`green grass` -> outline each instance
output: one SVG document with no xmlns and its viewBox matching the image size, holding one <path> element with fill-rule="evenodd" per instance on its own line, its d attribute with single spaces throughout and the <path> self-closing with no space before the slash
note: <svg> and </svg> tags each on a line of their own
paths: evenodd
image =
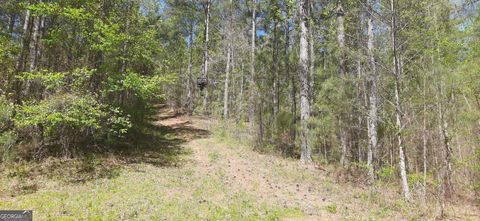
<svg viewBox="0 0 480 221">
<path fill-rule="evenodd" d="M 209 160 L 210 162 L 214 162 L 218 160 L 220 156 L 218 152 L 216 151 L 212 152 L 211 151 L 208 155 Z"/>
<path fill-rule="evenodd" d="M 337 205 L 334 203 L 327 205 L 325 209 L 329 212 L 333 214 L 336 214 L 337 212 Z"/>
<path fill-rule="evenodd" d="M 256 200 L 254 196 L 244 192 L 233 193 L 224 186 L 220 176 L 208 177 L 202 177 L 186 167 L 180 168 L 160 168 L 147 165 L 137 165 L 137 169 L 123 169 L 119 176 L 110 179 L 104 178 L 87 182 L 67 185 L 63 183 L 48 179 L 41 180 L 43 188 L 33 193 L 21 195 L 5 200 L 0 201 L 0 210 L 7 209 L 33 209 L 36 220 L 171 220 L 277 220 L 281 218 L 302 215 L 298 209 L 285 209 Z M 145 172 L 136 172 L 139 168 Z"/>
<path fill-rule="evenodd" d="M 270 154 L 260 154 L 252 150 L 247 141 L 222 135 L 221 131 L 207 138 L 207 131 L 188 128 L 174 130 L 166 128 L 151 128 L 146 131 L 151 133 L 149 139 L 139 139 L 142 143 L 131 144 L 134 148 L 125 147 L 121 153 L 112 153 L 112 157 L 101 155 L 88 155 L 83 159 L 70 160 L 48 159 L 42 163 L 22 163 L 0 168 L 0 210 L 11 209 L 33 209 L 35 220 L 280 220 L 284 218 L 298 218 L 311 215 L 315 220 L 317 215 L 324 220 L 341 218 L 347 220 L 385 220 L 400 219 L 419 220 L 430 218 L 433 211 L 424 212 L 422 207 L 404 202 L 399 194 L 376 190 L 389 188 L 381 186 L 370 190 L 335 181 L 334 176 L 329 176 L 318 170 L 306 168 L 293 159 L 286 159 Z M 311 204 L 298 194 L 298 183 L 303 187 L 308 186 L 314 187 L 303 194 L 315 197 L 310 199 Z M 270 190 L 268 183 L 286 184 L 280 189 Z M 187 144 L 187 138 L 192 136 L 196 138 L 205 138 Z M 243 179 L 243 184 L 238 174 L 242 174 L 251 179 Z M 184 136 L 172 136 L 173 133 Z M 380 182 L 375 185 L 386 185 Z"/>
<path fill-rule="evenodd" d="M 221 167 L 206 177 L 205 171 L 200 171 L 193 159 L 191 149 L 183 147 L 187 140 L 182 137 L 186 135 L 200 138 L 206 135 L 208 131 L 187 128 L 176 130 L 147 124 L 138 136 L 142 136 L 138 141 L 120 148 L 114 156 L 90 155 L 72 160 L 49 158 L 40 163 L 33 162 L 16 164 L 0 168 L 0 210 L 29 209 L 34 211 L 35 220 L 226 220 L 277 220 L 283 217 L 293 217 L 302 215 L 299 209 L 289 209 L 259 200 L 251 193 L 232 190 L 224 185 L 225 173 Z M 211 163 L 216 163 L 222 157 L 218 151 L 209 151 L 208 158 Z"/>
</svg>

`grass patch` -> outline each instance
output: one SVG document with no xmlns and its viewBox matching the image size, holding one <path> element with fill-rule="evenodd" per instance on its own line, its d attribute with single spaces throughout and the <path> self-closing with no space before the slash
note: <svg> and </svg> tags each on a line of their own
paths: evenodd
<svg viewBox="0 0 480 221">
<path fill-rule="evenodd" d="M 218 152 L 216 151 L 212 151 L 214 152 L 210 152 L 208 155 L 209 160 L 210 162 L 214 162 L 218 160 L 220 156 Z"/>
<path fill-rule="evenodd" d="M 121 219 L 132 220 L 228 220 L 278 220 L 283 217 L 301 216 L 303 214 L 297 209 L 288 209 L 258 201 L 255 197 L 244 192 L 231 193 L 221 180 L 221 176 L 207 177 L 200 177 L 187 168 L 177 168 L 161 169 L 146 165 L 138 165 L 146 172 L 137 172 L 129 170 L 122 170 L 119 176 L 109 179 L 104 178 L 82 183 L 67 185 L 46 180 L 42 180 L 44 188 L 40 191 L 15 197 L 0 201 L 0 210 L 7 209 L 34 209 L 36 220 L 117 220 Z"/>
<path fill-rule="evenodd" d="M 337 212 L 337 206 L 334 202 L 333 204 L 330 204 L 325 207 L 325 208 L 329 213 L 336 214 Z"/>
</svg>

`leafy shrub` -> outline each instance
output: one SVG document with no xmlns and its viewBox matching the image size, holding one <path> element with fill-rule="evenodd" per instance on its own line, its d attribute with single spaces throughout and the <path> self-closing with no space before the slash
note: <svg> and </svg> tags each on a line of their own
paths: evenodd
<svg viewBox="0 0 480 221">
<path fill-rule="evenodd" d="M 107 97 L 112 97 L 110 104 L 121 107 L 124 112 L 130 114 L 133 122 L 142 121 L 149 112 L 151 114 L 152 104 L 156 103 L 165 99 L 161 86 L 164 84 L 173 82 L 175 80 L 174 76 L 157 76 L 159 75 L 151 76 L 145 76 L 132 71 L 128 71 L 122 74 L 108 76 L 102 96 Z"/>
<path fill-rule="evenodd" d="M 23 72 L 15 77 L 20 80 L 25 82 L 32 81 L 36 81 L 40 83 L 45 91 L 43 91 L 47 94 L 51 94 L 64 91 L 86 92 L 89 87 L 89 82 L 94 74 L 96 70 L 94 69 L 81 68 L 77 68 L 70 72 L 53 72 L 46 70 L 40 70 L 32 72 Z"/>
<path fill-rule="evenodd" d="M 391 165 L 386 165 L 388 166 L 381 167 L 378 171 L 377 173 L 380 180 L 385 181 L 390 181 L 394 178 L 396 174 L 396 170 L 395 166 Z"/>
<path fill-rule="evenodd" d="M 0 162 L 4 162 L 9 160 L 12 158 L 13 154 L 12 147 L 15 145 L 16 141 L 16 134 L 12 131 L 8 131 L 6 132 L 0 133 Z"/>
<path fill-rule="evenodd" d="M 8 103 L 8 101 L 2 96 L 0 96 L 0 130 L 1 132 L 2 128 L 5 128 L 10 120 L 12 113 L 13 109 L 13 105 Z"/>
<path fill-rule="evenodd" d="M 159 87 L 163 82 L 169 80 L 165 78 L 157 75 L 152 77 L 142 76 L 137 73 L 133 72 L 127 72 L 122 82 L 123 90 L 130 90 L 134 92 L 137 96 L 143 100 L 148 100 L 156 98 L 159 98 L 160 92 L 159 94 L 161 88 Z"/>
<path fill-rule="evenodd" d="M 479 196 L 480 196 L 480 156 L 480 149 L 476 149 L 474 156 L 474 159 L 472 163 L 473 165 L 473 174 L 472 185 L 471 183 L 472 188 L 478 197 Z"/>
<path fill-rule="evenodd" d="M 127 133 L 133 122 L 141 122 L 149 112 L 151 106 L 154 101 L 163 99 L 161 84 L 175 81 L 174 75 L 162 75 L 146 76 L 132 71 L 108 73 L 88 68 L 77 68 L 70 71 L 58 72 L 42 69 L 31 72 L 24 72 L 15 76 L 17 80 L 21 81 L 25 91 L 21 98 L 23 103 L 15 107 L 17 113 L 14 120 L 15 130 L 23 145 L 21 153 L 30 154 L 33 150 L 49 151 L 59 147 L 63 153 L 69 155 L 81 145 L 100 144 L 110 144 Z M 50 147 L 45 149 L 40 147 Z"/>
<path fill-rule="evenodd" d="M 128 116 L 123 116 L 121 110 L 98 102 L 92 96 L 68 94 L 62 94 L 53 96 L 48 99 L 35 103 L 23 105 L 18 107 L 18 112 L 15 118 L 16 125 L 28 133 L 32 130 L 50 144 L 59 144 L 65 150 L 81 142 L 89 141 L 91 137 L 95 140 L 106 137 L 119 137 L 126 133 L 130 125 Z"/>
<path fill-rule="evenodd" d="M 409 186 L 414 187 L 412 186 L 418 185 L 422 183 L 423 183 L 424 179 L 423 174 L 419 173 L 412 173 L 414 174 L 409 174 L 408 177 Z"/>
<path fill-rule="evenodd" d="M 11 151 L 12 147 L 15 143 L 16 141 L 16 137 L 15 133 L 8 128 L 12 113 L 14 107 L 10 104 L 8 102 L 4 97 L 0 96 L 0 162 L 6 161 L 6 160 L 10 158 L 12 152 Z"/>
</svg>

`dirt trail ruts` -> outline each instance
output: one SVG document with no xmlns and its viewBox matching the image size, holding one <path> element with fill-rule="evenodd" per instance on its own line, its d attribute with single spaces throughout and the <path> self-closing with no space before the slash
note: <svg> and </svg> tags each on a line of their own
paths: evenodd
<svg viewBox="0 0 480 221">
<path fill-rule="evenodd" d="M 306 220 L 317 220 L 317 216 L 333 218 L 337 215 L 326 212 L 324 208 L 331 203 L 320 189 L 315 183 L 303 182 L 286 178 L 289 174 L 276 173 L 275 168 L 281 170 L 285 168 L 296 170 L 306 170 L 312 173 L 319 173 L 315 168 L 305 167 L 299 164 L 289 161 L 266 155 L 262 155 L 244 147 L 237 147 L 226 142 L 218 143 L 216 139 L 208 137 L 206 138 L 194 139 L 188 142 L 185 146 L 192 150 L 196 174 L 203 177 L 218 176 L 220 170 L 223 177 L 224 183 L 232 193 L 242 191 L 257 197 L 261 201 L 278 205 L 288 208 L 297 208 L 310 217 Z M 207 119 L 196 118 L 183 115 L 177 115 L 172 111 L 160 112 L 157 123 L 175 129 L 180 129 L 184 127 L 206 130 Z"/>
<path fill-rule="evenodd" d="M 313 166 L 305 166 L 295 159 L 287 159 L 277 156 L 255 152 L 244 143 L 229 139 L 225 139 L 213 136 L 213 130 L 221 124 L 212 119 L 182 115 L 164 109 L 159 112 L 155 123 L 172 129 L 176 135 L 186 140 L 185 148 L 190 149 L 192 153 L 189 165 L 197 178 L 220 180 L 226 190 L 226 195 L 233 195 L 237 193 L 246 193 L 258 202 L 288 209 L 299 209 L 305 216 L 301 218 L 283 218 L 287 220 L 399 220 L 417 219 L 428 220 L 435 219 L 431 216 L 426 217 L 422 210 L 425 208 L 402 203 L 400 194 L 393 188 L 380 191 L 374 189 L 370 190 L 366 187 L 352 185 L 348 183 L 337 182 L 334 176 L 326 174 L 332 169 L 321 170 Z M 479 217 L 469 211 L 471 207 L 465 208 L 457 206 L 451 206 L 449 213 L 454 215 L 451 220 L 475 219 Z M 192 131 L 204 131 L 201 136 L 193 134 Z M 434 202 L 431 206 L 435 207 Z M 473 211 L 477 211 L 476 207 Z"/>
</svg>

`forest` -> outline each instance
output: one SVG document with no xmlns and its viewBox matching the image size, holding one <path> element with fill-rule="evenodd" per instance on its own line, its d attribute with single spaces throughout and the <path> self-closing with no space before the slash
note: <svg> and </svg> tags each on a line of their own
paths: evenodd
<svg viewBox="0 0 480 221">
<path fill-rule="evenodd" d="M 274 220 L 289 218 L 296 220 L 480 220 L 480 1 L 470 0 L 0 0 L 0 210 L 25 209 L 33 210 L 35 219 L 48 220 Z M 149 198 L 153 193 L 166 197 L 176 195 L 175 200 Z"/>
</svg>

